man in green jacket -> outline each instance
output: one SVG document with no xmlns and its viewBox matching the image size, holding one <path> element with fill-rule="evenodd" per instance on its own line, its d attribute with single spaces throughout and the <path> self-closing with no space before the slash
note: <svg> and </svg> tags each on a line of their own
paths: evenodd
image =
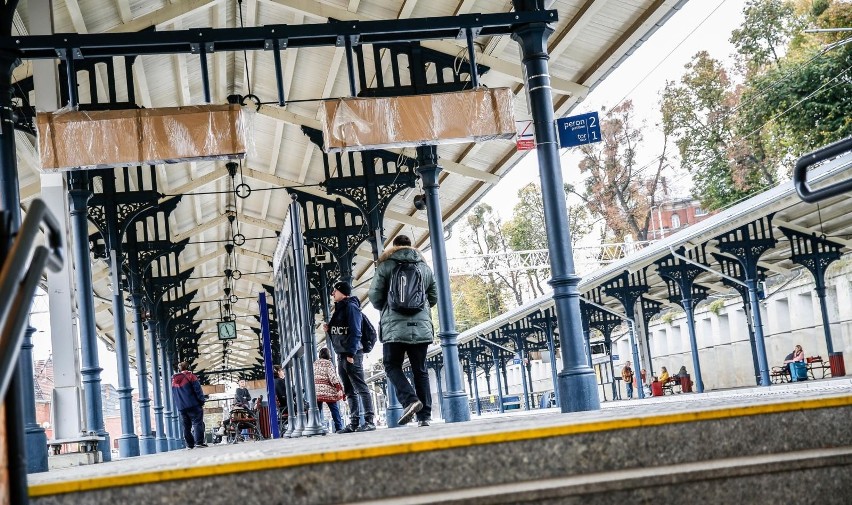
<svg viewBox="0 0 852 505">
<path fill-rule="evenodd" d="M 431 395 L 426 358 L 428 346 L 433 341 L 434 333 L 430 310 L 437 302 L 437 291 L 433 274 L 418 250 L 412 247 L 410 238 L 401 234 L 395 238 L 392 247 L 385 251 L 379 259 L 369 292 L 369 298 L 373 306 L 381 311 L 380 328 L 380 337 L 383 344 L 383 363 L 387 377 L 396 389 L 397 395 L 404 408 L 398 423 L 404 425 L 411 421 L 416 414 L 420 426 L 428 426 L 431 418 Z M 402 364 L 407 354 L 414 379 L 414 388 L 409 382 L 402 370 Z M 412 305 L 410 300 L 415 300 L 417 305 Z"/>
</svg>

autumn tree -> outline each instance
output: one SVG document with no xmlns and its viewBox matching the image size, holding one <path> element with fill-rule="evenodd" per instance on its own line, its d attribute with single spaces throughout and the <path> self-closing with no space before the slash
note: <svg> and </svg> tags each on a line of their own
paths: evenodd
<svg viewBox="0 0 852 505">
<path fill-rule="evenodd" d="M 645 123 L 634 118 L 634 106 L 628 99 L 608 112 L 600 122 L 602 140 L 598 143 L 582 146 L 583 158 L 579 165 L 581 173 L 585 175 L 584 192 L 575 191 L 584 201 L 591 214 L 602 218 L 616 241 L 624 241 L 628 235 L 639 241 L 648 240 L 648 232 L 651 222 L 651 209 L 658 204 L 662 188 L 664 171 L 669 168 L 667 146 L 670 129 L 664 129 L 662 145 L 650 163 L 640 163 L 640 153 L 649 152 L 642 133 Z"/>
</svg>

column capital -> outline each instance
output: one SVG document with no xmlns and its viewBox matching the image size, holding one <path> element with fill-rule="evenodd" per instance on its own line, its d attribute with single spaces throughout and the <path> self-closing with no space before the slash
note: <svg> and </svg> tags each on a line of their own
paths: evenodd
<svg viewBox="0 0 852 505">
<path fill-rule="evenodd" d="M 520 46 L 523 60 L 534 58 L 540 58 L 549 59 L 547 42 L 550 36 L 555 31 L 551 25 L 544 23 L 529 23 L 515 27 L 511 36 Z"/>
</svg>

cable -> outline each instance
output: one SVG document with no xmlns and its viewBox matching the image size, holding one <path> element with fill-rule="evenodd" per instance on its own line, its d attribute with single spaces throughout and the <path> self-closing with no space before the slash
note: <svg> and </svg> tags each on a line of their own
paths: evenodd
<svg viewBox="0 0 852 505">
<path fill-rule="evenodd" d="M 692 29 L 678 44 L 674 46 L 664 58 L 656 65 L 632 88 L 609 110 L 611 110 L 616 108 L 652 74 L 689 38 L 710 18 L 721 6 L 725 4 L 729 0 L 722 0 L 719 4 Z"/>
<path fill-rule="evenodd" d="M 244 56 L 245 74 L 248 92 L 250 96 L 252 93 L 252 89 L 251 85 L 249 69 L 247 57 L 247 51 L 243 49 Z M 238 0 L 238 8 L 240 20 L 240 27 L 244 28 L 243 14 L 242 7 L 242 0 Z"/>
</svg>

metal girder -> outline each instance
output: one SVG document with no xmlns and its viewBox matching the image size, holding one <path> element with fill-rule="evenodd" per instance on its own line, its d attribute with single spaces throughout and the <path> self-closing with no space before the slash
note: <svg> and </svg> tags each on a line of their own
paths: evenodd
<svg viewBox="0 0 852 505">
<path fill-rule="evenodd" d="M 0 48 L 17 52 L 22 59 L 57 58 L 57 51 L 64 52 L 74 59 L 153 54 L 196 54 L 202 45 L 205 52 L 256 50 L 272 49 L 272 40 L 283 42 L 286 47 L 337 47 L 341 38 L 354 37 L 362 44 L 386 43 L 404 40 L 455 39 L 468 28 L 477 29 L 481 36 L 511 33 L 513 25 L 531 23 L 549 23 L 558 21 L 558 12 L 553 10 L 508 13 L 472 14 L 404 20 L 351 21 L 344 23 L 289 25 L 275 25 L 239 28 L 200 28 L 171 31 L 158 31 L 154 37 L 151 33 L 63 34 L 0 38 Z"/>
<path fill-rule="evenodd" d="M 320 18 L 326 19 L 330 18 L 341 21 L 352 21 L 369 15 L 335 7 L 323 3 L 307 0 L 273 0 L 274 3 L 286 8 Z M 489 66 L 493 70 L 513 79 L 520 84 L 524 84 L 524 78 L 522 68 L 515 62 L 508 61 L 476 50 L 476 58 L 478 63 Z M 551 76 L 551 85 L 555 92 L 567 94 L 581 98 L 587 95 L 589 88 L 573 82 Z M 423 46 L 446 54 L 455 55 L 463 48 L 451 42 L 423 42 Z M 407 18 L 405 7 L 400 10 L 399 18 Z M 468 15 L 464 9 L 465 14 L 457 14 L 457 16 Z M 555 18 L 549 22 L 556 22 Z M 408 1 L 407 5 L 413 3 Z"/>
</svg>

